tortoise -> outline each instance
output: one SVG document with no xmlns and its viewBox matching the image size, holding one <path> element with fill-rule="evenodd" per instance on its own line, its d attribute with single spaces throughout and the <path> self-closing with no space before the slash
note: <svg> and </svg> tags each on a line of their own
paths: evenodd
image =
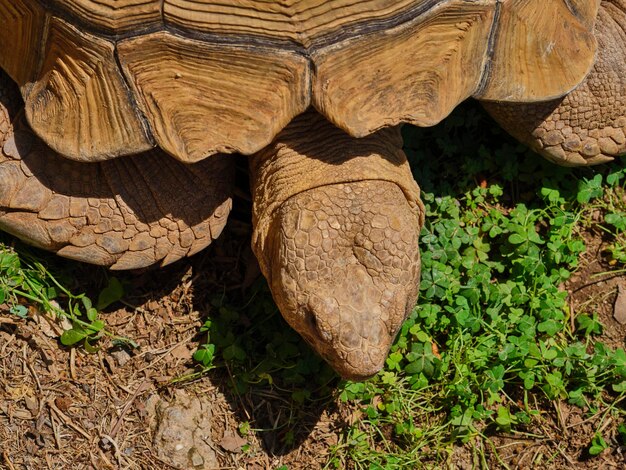
<svg viewBox="0 0 626 470">
<path fill-rule="evenodd" d="M 0 0 L 0 180 L 0 227 L 31 244 L 77 260 L 123 269 L 167 264 L 200 251 L 220 235 L 231 207 L 234 153 L 248 155 L 253 206 L 253 249 L 283 317 L 345 378 L 363 380 L 380 370 L 397 331 L 416 301 L 420 270 L 418 238 L 424 215 L 417 186 L 404 155 L 398 128 L 403 123 L 429 127 L 444 119 L 459 102 L 471 97 L 478 99 L 505 129 L 552 161 L 570 166 L 606 162 L 626 150 L 625 82 L 626 0 L 280 0 Z"/>
</svg>

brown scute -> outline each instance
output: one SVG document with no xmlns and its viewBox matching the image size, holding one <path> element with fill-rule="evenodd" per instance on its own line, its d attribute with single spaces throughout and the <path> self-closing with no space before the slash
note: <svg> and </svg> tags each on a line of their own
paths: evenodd
<svg viewBox="0 0 626 470">
<path fill-rule="evenodd" d="M 183 162 L 196 162 L 215 153 L 252 153 L 269 144 L 279 131 L 312 103 L 327 118 L 353 136 L 364 136 L 384 127 L 406 122 L 419 125 L 435 125 L 468 96 L 501 101 L 535 102 L 562 96 L 582 81 L 596 53 L 592 29 L 599 0 L 471 0 L 214 0 L 52 0 L 0 0 L 0 18 L 10 27 L 0 30 L 0 64 L 20 85 L 27 107 L 27 116 L 36 133 L 63 156 L 84 161 L 96 161 L 140 153 L 157 144 Z"/>
<path fill-rule="evenodd" d="M 509 133 L 555 163 L 569 166 L 590 165 L 606 162 L 626 152 L 626 33 L 623 28 L 626 23 L 626 0 L 617 0 L 612 2 L 603 2 L 598 14 L 595 29 L 599 45 L 596 63 L 582 84 L 564 98 L 542 103 L 514 104 L 490 102 L 484 102 L 485 108 Z"/>
<path fill-rule="evenodd" d="M 458 103 L 470 96 L 479 85 L 486 58 L 487 45 L 495 10 L 494 5 L 476 1 L 476 5 L 464 3 L 462 8 L 460 2 L 449 2 L 444 6 L 436 8 L 417 20 L 393 29 L 346 42 L 341 48 L 330 46 L 314 53 L 313 58 L 316 68 L 313 91 L 314 105 L 331 121 L 355 137 L 362 137 L 383 127 L 406 122 L 421 126 L 435 125 L 450 113 Z"/>
<path fill-rule="evenodd" d="M 591 0 L 585 10 L 587 15 L 582 22 L 570 11 L 567 1 L 557 0 L 511 0 L 500 3 L 498 17 L 494 32 L 494 48 L 483 86 L 473 97 L 480 99 L 509 102 L 530 102 L 543 101 L 560 97 L 575 88 L 589 72 L 594 62 L 597 44 L 592 31 L 593 22 L 588 21 L 597 0 Z"/>
<path fill-rule="evenodd" d="M 430 0 L 289 0 L 283 1 L 251 0 L 225 0 L 208 2 L 199 0 L 164 0 L 164 18 L 167 23 L 182 29 L 228 36 L 250 35 L 263 37 L 273 41 L 287 41 L 301 45 L 306 48 L 310 47 L 317 38 L 347 31 L 353 31 L 352 36 L 357 35 L 371 23 L 377 22 L 382 23 L 398 16 L 404 18 L 405 13 L 427 7 L 438 2 Z"/>
<path fill-rule="evenodd" d="M 601 0 L 569 0 L 566 4 L 570 9 L 574 15 L 578 17 L 582 23 L 586 25 L 590 30 L 595 24 L 599 7 L 600 9 Z"/>
<path fill-rule="evenodd" d="M 32 133 L 21 116 L 17 88 L 4 73 L 0 71 L 0 229 L 13 234 L 33 245 L 56 252 L 61 256 L 118 269 L 131 269 L 157 264 L 164 265 L 193 254 L 209 245 L 223 231 L 231 206 L 231 194 L 234 171 L 232 156 L 216 155 L 194 165 L 180 163 L 159 150 L 98 163 L 77 162 L 62 157 L 54 152 Z"/>
<path fill-rule="evenodd" d="M 309 73 L 307 60 L 296 53 L 259 47 L 254 48 L 223 44 L 215 44 L 180 38 L 164 31 L 123 41 L 118 46 L 120 61 L 141 108 L 151 123 L 155 138 L 161 147 L 179 160 L 192 163 L 218 152 L 251 154 L 268 145 L 277 133 L 297 115 L 303 112 L 309 105 Z"/>
<path fill-rule="evenodd" d="M 45 28 L 46 18 L 44 9 L 34 0 L 12 0 L 8 1 L 0 1 L 0 66 L 18 85 L 22 86 L 35 78 L 42 45 L 42 34 Z"/>
<path fill-rule="evenodd" d="M 114 55 L 114 43 L 79 31 L 73 26 L 58 18 L 52 18 L 50 25 L 43 65 L 38 79 L 25 97 L 27 118 L 35 131 L 48 145 L 61 154 L 71 159 L 83 161 L 94 161 L 110 159 L 121 155 L 137 153 L 153 147 L 147 131 L 134 106 L 129 100 L 130 93 L 115 62 Z"/>
<path fill-rule="evenodd" d="M 164 0 L 48 0 L 52 7 L 70 16 L 90 25 L 94 29 L 109 33 L 116 33 L 127 32 L 137 29 L 148 28 L 152 26 L 161 24 L 161 6 Z"/>
</svg>

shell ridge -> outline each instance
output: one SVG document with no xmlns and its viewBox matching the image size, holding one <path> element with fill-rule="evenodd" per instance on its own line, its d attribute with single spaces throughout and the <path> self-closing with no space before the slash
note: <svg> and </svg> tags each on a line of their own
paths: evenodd
<svg viewBox="0 0 626 470">
<path fill-rule="evenodd" d="M 496 2 L 494 16 L 491 29 L 489 36 L 484 60 L 485 60 L 481 78 L 476 90 L 473 94 L 481 94 L 484 90 L 489 82 L 493 58 L 495 51 L 495 46 L 498 36 L 502 4 L 502 0 L 497 0 Z"/>
</svg>

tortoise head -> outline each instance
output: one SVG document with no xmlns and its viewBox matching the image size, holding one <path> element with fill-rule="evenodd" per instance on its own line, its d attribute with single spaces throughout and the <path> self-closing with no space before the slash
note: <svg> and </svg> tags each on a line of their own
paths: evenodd
<svg viewBox="0 0 626 470">
<path fill-rule="evenodd" d="M 354 139 L 315 113 L 305 113 L 285 129 L 271 146 L 252 157 L 250 162 L 253 199 L 253 247 L 282 315 L 333 368 L 346 379 L 362 380 L 378 372 L 383 366 L 392 342 L 407 314 L 415 305 L 420 268 L 418 237 L 423 220 L 419 192 L 401 148 L 400 134 L 395 130 L 387 129 L 360 139 Z"/>
<path fill-rule="evenodd" d="M 272 293 L 284 317 L 335 370 L 346 379 L 363 380 L 375 374 L 383 367 L 390 347 L 402 323 L 415 304 L 419 276 L 418 223 L 402 192 L 395 184 L 387 181 L 369 181 L 323 186 L 292 197 L 281 206 L 274 221 L 275 227 L 271 232 L 269 267 Z"/>
</svg>

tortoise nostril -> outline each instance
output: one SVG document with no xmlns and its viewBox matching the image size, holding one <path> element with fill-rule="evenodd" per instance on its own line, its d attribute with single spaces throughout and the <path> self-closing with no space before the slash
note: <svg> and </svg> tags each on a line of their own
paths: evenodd
<svg viewBox="0 0 626 470">
<path fill-rule="evenodd" d="M 328 342 L 332 340 L 332 335 L 325 326 L 323 320 L 320 324 L 320 318 L 318 314 L 317 315 L 315 310 L 308 308 L 305 311 L 305 323 L 307 328 L 312 335 L 321 340 L 325 342 Z"/>
<path fill-rule="evenodd" d="M 319 328 L 317 316 L 314 314 L 315 310 L 309 306 L 303 308 L 304 318 L 304 322 L 306 326 L 310 331 L 313 334 L 317 336 L 319 332 Z"/>
<path fill-rule="evenodd" d="M 318 324 L 316 316 L 311 312 L 307 310 L 306 315 L 306 321 L 309 326 L 312 330 L 318 330 Z"/>
</svg>

